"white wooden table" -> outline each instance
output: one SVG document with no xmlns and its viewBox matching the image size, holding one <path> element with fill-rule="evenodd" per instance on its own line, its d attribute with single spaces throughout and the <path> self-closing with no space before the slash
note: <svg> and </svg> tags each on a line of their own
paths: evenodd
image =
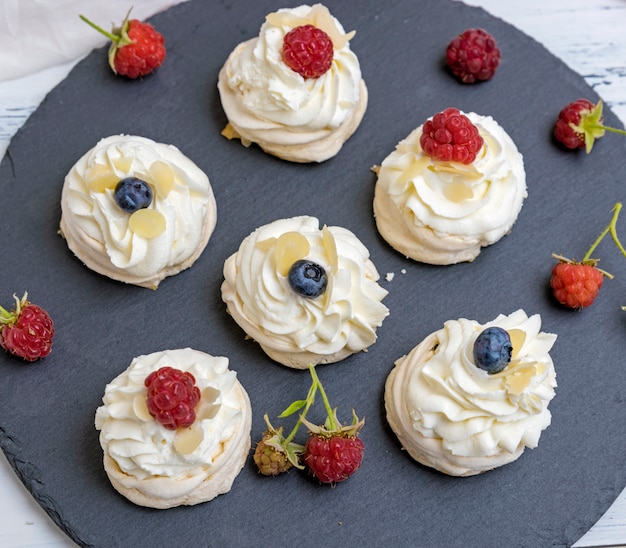
<svg viewBox="0 0 626 548">
<path fill-rule="evenodd" d="M 465 0 L 466 4 L 482 7 L 492 14 L 512 24 L 537 40 L 574 70 L 583 76 L 626 126 L 626 0 L 526 0 L 519 2 L 504 0 Z M 73 545 L 41 509 L 15 476 L 4 456 L 0 451 L 0 547 L 65 547 Z M 22 78 L 0 83 L 0 159 L 4 154 L 11 137 L 21 126 L 53 87 L 64 78 L 76 62 L 71 62 L 61 66 L 52 67 Z M 626 489 L 596 525 L 575 544 L 575 548 L 605 546 L 626 546 Z"/>
</svg>

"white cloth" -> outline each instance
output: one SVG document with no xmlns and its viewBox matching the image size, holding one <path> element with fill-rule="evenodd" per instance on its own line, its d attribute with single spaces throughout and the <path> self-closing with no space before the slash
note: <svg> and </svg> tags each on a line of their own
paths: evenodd
<svg viewBox="0 0 626 548">
<path fill-rule="evenodd" d="M 94 0 L 87 2 L 83 0 L 0 0 L 0 81 L 15 79 L 46 68 L 76 60 L 88 54 L 92 49 L 106 44 L 110 41 L 80 19 L 79 14 L 83 15 L 105 30 L 110 31 L 113 27 L 121 24 L 128 10 L 132 7 L 131 17 L 143 20 L 158 12 L 186 0 L 142 0 L 133 4 L 133 0 Z"/>
</svg>

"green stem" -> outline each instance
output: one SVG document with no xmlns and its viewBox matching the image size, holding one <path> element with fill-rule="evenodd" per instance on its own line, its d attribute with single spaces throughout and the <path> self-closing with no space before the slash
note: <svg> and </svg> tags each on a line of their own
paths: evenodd
<svg viewBox="0 0 626 548">
<path fill-rule="evenodd" d="M 314 402 L 315 396 L 318 386 L 314 381 L 310 386 L 307 396 L 306 400 L 306 404 L 304 408 L 302 413 L 300 413 L 297 421 L 290 433 L 285 439 L 285 443 L 289 443 L 294 439 L 300 428 L 302 424 L 302 419 L 305 418 L 308 411 Z"/>
<path fill-rule="evenodd" d="M 607 126 L 595 124 L 591 124 L 587 126 L 585 126 L 591 129 L 598 129 L 602 130 L 623 135 L 626 135 L 626 131 L 615 128 L 614 128 Z"/>
<path fill-rule="evenodd" d="M 80 19 L 105 36 L 114 42 L 118 44 L 120 40 L 120 36 L 117 36 L 105 30 L 82 15 L 79 15 Z"/>
<path fill-rule="evenodd" d="M 309 369 L 315 385 L 319 388 L 328 417 L 329 421 L 329 430 L 333 431 L 337 429 L 337 425 L 335 421 L 335 414 L 330 404 L 326 394 L 320 381 L 313 365 L 309 365 Z"/>
<path fill-rule="evenodd" d="M 592 254 L 600 243 L 607 233 L 611 233 L 612 238 L 624 256 L 626 256 L 626 251 L 617 236 L 616 227 L 617 220 L 623 204 L 619 202 L 615 204 L 613 209 L 614 213 L 610 223 L 601 233 L 586 253 L 581 262 L 589 260 Z"/>
</svg>

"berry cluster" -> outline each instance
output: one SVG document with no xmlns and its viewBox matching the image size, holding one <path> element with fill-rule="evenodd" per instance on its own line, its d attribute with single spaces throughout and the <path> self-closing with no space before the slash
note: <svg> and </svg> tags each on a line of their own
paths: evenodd
<svg viewBox="0 0 626 548">
<path fill-rule="evenodd" d="M 470 164 L 475 160 L 483 145 L 483 140 L 474 124 L 456 108 L 448 108 L 441 112 L 436 114 L 424 123 L 419 143 L 426 154 L 442 162 L 457 162 L 465 164 Z"/>
<path fill-rule="evenodd" d="M 0 346 L 10 353 L 27 361 L 34 361 L 47 356 L 51 352 L 53 339 L 55 332 L 53 321 L 47 312 L 39 306 L 31 303 L 27 299 L 28 295 L 25 291 L 24 296 L 20 299 L 14 295 L 16 306 L 10 312 L 0 306 Z"/>
<path fill-rule="evenodd" d="M 191 373 L 165 366 L 151 373 L 145 380 L 145 385 L 147 389 L 147 407 L 150 414 L 167 429 L 174 430 L 191 426 L 196 418 L 195 408 L 199 401 L 201 396 L 199 388 L 195 384 L 195 379 Z"/>
<path fill-rule="evenodd" d="M 337 418 L 336 409 L 332 409 L 313 365 L 308 368 L 313 380 L 306 399 L 293 402 L 278 418 L 285 418 L 299 411 L 299 417 L 294 427 L 287 437 L 283 437 L 283 428 L 274 428 L 265 414 L 267 429 L 256 447 L 253 458 L 261 474 L 275 476 L 294 467 L 307 470 L 322 483 L 335 484 L 344 481 L 359 469 L 363 457 L 364 445 L 358 434 L 364 423 L 354 412 L 351 425 L 343 426 Z M 326 413 L 324 425 L 315 425 L 307 420 L 306 416 L 314 402 L 315 395 L 319 391 L 323 400 Z M 309 436 L 304 446 L 293 441 L 303 423 L 309 429 Z"/>
<path fill-rule="evenodd" d="M 332 65 L 334 50 L 332 40 L 326 32 L 315 26 L 309 24 L 293 28 L 284 36 L 283 43 L 282 57 L 287 66 L 305 78 L 318 78 L 327 72 Z"/>
</svg>

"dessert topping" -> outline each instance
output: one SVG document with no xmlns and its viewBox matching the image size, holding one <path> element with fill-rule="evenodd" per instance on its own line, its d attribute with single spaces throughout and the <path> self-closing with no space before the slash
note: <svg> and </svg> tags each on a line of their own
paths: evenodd
<svg viewBox="0 0 626 548">
<path fill-rule="evenodd" d="M 495 326 L 487 328 L 480 333 L 474 342 L 473 351 L 474 364 L 478 367 L 486 371 L 490 374 L 500 373 L 511 361 L 513 349 L 510 335 L 505 329 Z"/>
<path fill-rule="evenodd" d="M 140 209 L 147 208 L 152 202 L 153 196 L 153 192 L 149 184 L 137 177 L 126 177 L 118 182 L 115 188 L 114 193 L 115 200 L 121 209 L 127 212 L 132 213 Z"/>
<path fill-rule="evenodd" d="M 324 74 L 330 69 L 333 59 L 333 44 L 331 39 L 325 31 L 309 24 L 293 28 L 284 36 L 282 56 L 285 63 L 293 70 L 305 78 L 318 78 Z"/>
<path fill-rule="evenodd" d="M 147 398 L 146 403 L 150 415 L 167 429 L 174 430 L 191 426 L 196 418 L 195 408 L 200 400 L 201 394 L 195 383 L 195 378 L 191 373 L 182 371 L 165 365 L 146 377 L 145 384 L 147 391 Z"/>
<path fill-rule="evenodd" d="M 426 155 L 443 162 L 458 162 L 464 164 L 471 164 L 476 158 L 483 145 L 483 140 L 474 124 L 456 108 L 448 108 L 436 114 L 424 123 L 420 140 L 420 144 Z"/>
<path fill-rule="evenodd" d="M 291 267 L 288 274 L 288 282 L 295 293 L 307 298 L 314 298 L 318 297 L 324 293 L 326 289 L 328 279 L 324 267 L 314 262 L 302 259 L 295 262 Z"/>
<path fill-rule="evenodd" d="M 278 273 L 283 276 L 287 276 L 291 267 L 295 261 L 303 258 L 309 253 L 310 245 L 306 237 L 299 233 L 294 231 L 290 231 L 282 234 L 275 242 L 275 247 L 274 252 L 276 261 L 276 265 Z M 275 241 L 272 238 L 272 243 Z"/>
</svg>

